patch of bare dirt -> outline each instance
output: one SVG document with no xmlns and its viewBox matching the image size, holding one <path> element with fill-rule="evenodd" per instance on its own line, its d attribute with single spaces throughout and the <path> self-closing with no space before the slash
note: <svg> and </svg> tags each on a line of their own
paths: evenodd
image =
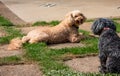
<svg viewBox="0 0 120 76">
<path fill-rule="evenodd" d="M 10 65 L 0 66 L 0 76 L 42 76 L 42 73 L 40 71 L 38 66 L 37 65 L 29 64 L 30 65 L 26 64 L 24 65 Z"/>
<path fill-rule="evenodd" d="M 91 30 L 92 22 L 85 22 L 84 24 L 80 25 L 80 27 L 79 28 L 86 31 L 91 32 Z"/>
<path fill-rule="evenodd" d="M 7 50 L 8 45 L 0 45 L 0 58 L 3 57 L 11 56 L 18 55 L 22 55 L 23 51 L 21 49 L 19 50 L 15 50 L 11 51 Z"/>
<path fill-rule="evenodd" d="M 97 56 L 87 56 L 89 57 L 79 58 L 74 59 L 67 61 L 65 61 L 66 66 L 67 65 L 74 70 L 81 72 L 88 73 L 97 73 L 98 71 L 98 66 L 100 65 L 99 60 Z"/>
</svg>

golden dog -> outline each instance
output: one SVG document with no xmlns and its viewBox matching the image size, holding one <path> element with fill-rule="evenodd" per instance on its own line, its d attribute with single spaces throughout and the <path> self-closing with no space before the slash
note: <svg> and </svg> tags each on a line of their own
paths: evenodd
<svg viewBox="0 0 120 76">
<path fill-rule="evenodd" d="M 80 42 L 81 38 L 81 36 L 80 36 L 78 31 L 79 25 L 83 23 L 86 19 L 86 17 L 78 10 L 77 10 L 67 13 L 63 21 L 61 21 L 61 23 L 53 27 L 43 27 L 43 29 L 40 29 L 38 28 L 29 32 L 27 35 L 22 38 L 22 43 L 26 43 L 27 42 L 31 43 L 44 42 L 52 44 L 53 43 L 59 43 L 70 42 L 75 43 Z"/>
<path fill-rule="evenodd" d="M 80 36 L 78 30 L 79 25 L 83 23 L 84 22 L 86 18 L 85 17 L 82 13 L 79 12 L 81 11 L 75 10 L 77 11 L 73 11 L 69 13 L 65 16 L 65 18 L 59 25 L 52 27 L 45 27 L 45 29 L 36 29 L 32 31 L 30 31 L 27 35 L 22 38 L 22 42 L 24 43 L 28 41 L 30 43 L 42 42 L 53 43 L 58 43 L 69 42 L 67 41 L 72 42 L 79 42 L 80 40 Z"/>
</svg>

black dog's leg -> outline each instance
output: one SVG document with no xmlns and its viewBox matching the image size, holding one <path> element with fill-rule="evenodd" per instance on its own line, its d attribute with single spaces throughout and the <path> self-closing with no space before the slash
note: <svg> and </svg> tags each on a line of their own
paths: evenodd
<svg viewBox="0 0 120 76">
<path fill-rule="evenodd" d="M 107 57 L 102 51 L 99 55 L 100 62 L 101 66 L 99 67 L 99 71 L 102 73 L 106 73 L 107 72 L 106 69 L 106 63 Z"/>
</svg>

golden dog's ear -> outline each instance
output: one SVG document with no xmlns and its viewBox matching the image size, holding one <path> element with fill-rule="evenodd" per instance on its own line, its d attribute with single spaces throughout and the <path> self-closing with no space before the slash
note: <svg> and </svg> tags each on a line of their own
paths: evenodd
<svg viewBox="0 0 120 76">
<path fill-rule="evenodd" d="M 71 12 L 67 14 L 66 14 L 65 18 L 65 22 L 68 26 L 72 26 L 74 23 L 75 22 L 73 16 Z"/>
<path fill-rule="evenodd" d="M 82 20 L 81 23 L 85 22 L 87 19 L 82 13 L 80 15 L 82 16 Z"/>
</svg>

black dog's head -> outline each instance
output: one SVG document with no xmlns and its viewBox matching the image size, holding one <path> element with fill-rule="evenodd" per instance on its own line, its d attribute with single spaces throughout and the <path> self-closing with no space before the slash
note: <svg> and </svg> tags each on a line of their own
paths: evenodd
<svg viewBox="0 0 120 76">
<path fill-rule="evenodd" d="M 116 31 L 116 27 L 113 21 L 112 20 L 103 18 L 98 18 L 100 19 L 95 20 L 93 24 L 91 29 L 94 34 L 96 35 L 100 35 L 102 32 L 104 28 L 109 28 L 115 31 Z"/>
</svg>

